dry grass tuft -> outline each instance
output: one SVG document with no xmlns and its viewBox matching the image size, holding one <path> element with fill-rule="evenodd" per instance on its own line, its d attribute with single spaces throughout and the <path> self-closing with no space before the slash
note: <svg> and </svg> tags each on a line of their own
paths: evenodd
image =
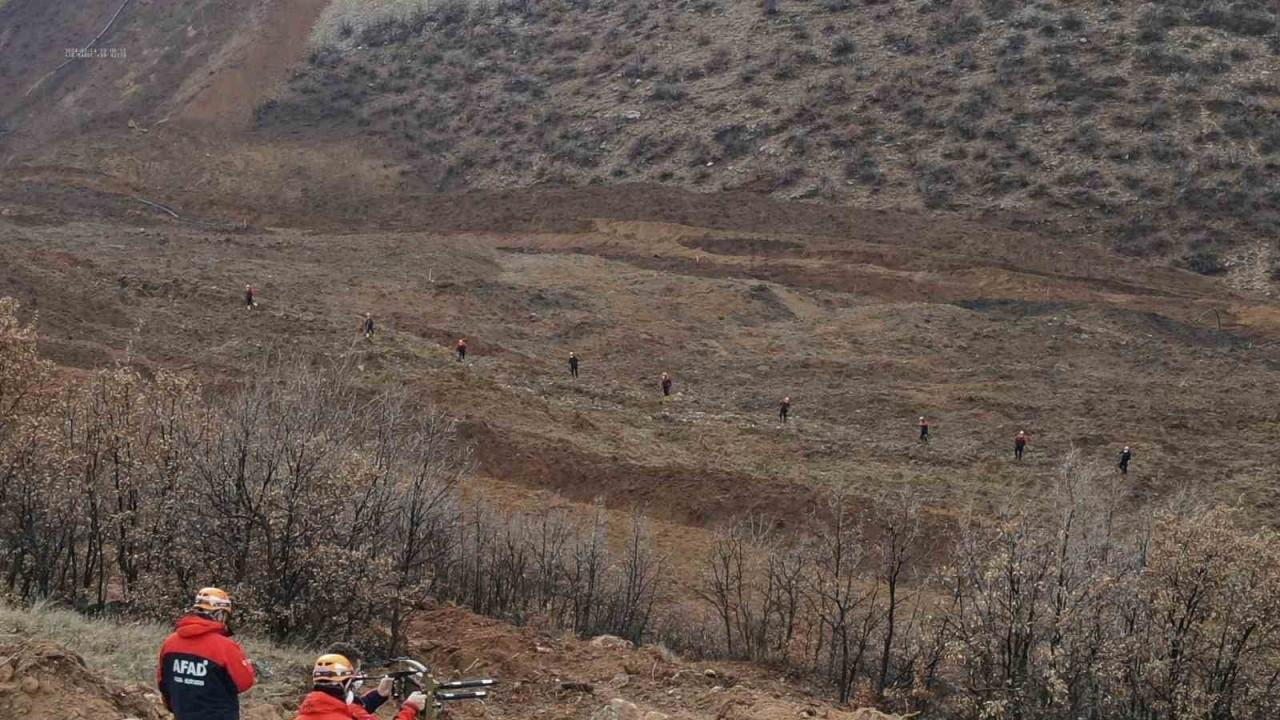
<svg viewBox="0 0 1280 720">
<path fill-rule="evenodd" d="M 403 21 L 409 19 L 414 13 L 424 11 L 429 7 L 427 0 L 334 0 L 325 10 L 313 29 L 312 38 L 313 45 L 320 47 L 334 44 L 348 37 L 359 34 L 362 30 L 377 23 L 387 21 Z"/>
<path fill-rule="evenodd" d="M 150 687 L 154 682 L 155 665 L 158 649 L 171 630 L 170 626 L 151 622 L 119 621 L 109 618 L 90 618 L 72 610 L 45 603 L 37 603 L 28 608 L 0 604 L 0 637 L 11 635 L 54 642 L 81 656 L 90 668 L 101 670 L 111 679 L 124 683 L 138 683 Z M 315 655 L 312 650 L 278 645 L 252 636 L 237 635 L 237 639 L 255 662 L 270 669 L 271 677 L 263 677 L 250 696 L 257 701 L 273 702 L 296 697 L 305 689 L 305 676 Z"/>
</svg>

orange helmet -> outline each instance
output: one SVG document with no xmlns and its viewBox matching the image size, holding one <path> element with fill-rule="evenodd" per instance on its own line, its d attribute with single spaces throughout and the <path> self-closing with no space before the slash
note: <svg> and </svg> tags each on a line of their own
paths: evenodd
<svg viewBox="0 0 1280 720">
<path fill-rule="evenodd" d="M 316 659 L 313 668 L 313 683 L 317 685 L 343 685 L 354 677 L 354 666 L 345 656 L 338 654 L 325 654 Z"/>
<path fill-rule="evenodd" d="M 228 593 L 216 587 L 207 587 L 198 591 L 195 598 L 193 609 L 198 611 L 209 612 L 224 611 L 230 614 L 232 606 L 231 599 Z"/>
</svg>

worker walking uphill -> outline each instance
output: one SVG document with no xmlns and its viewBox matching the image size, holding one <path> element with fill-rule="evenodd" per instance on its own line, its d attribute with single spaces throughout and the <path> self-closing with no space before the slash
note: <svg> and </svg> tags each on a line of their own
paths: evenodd
<svg viewBox="0 0 1280 720">
<path fill-rule="evenodd" d="M 1021 461 L 1023 457 L 1028 440 L 1028 437 L 1025 432 L 1020 430 L 1015 438 L 1015 459 Z"/>
<path fill-rule="evenodd" d="M 781 401 L 779 409 L 779 415 L 780 421 L 784 424 L 788 423 L 789 410 L 791 405 L 791 401 L 789 395 Z"/>
<path fill-rule="evenodd" d="M 296 720 L 370 720 L 374 717 L 360 703 L 347 701 L 360 681 L 353 663 L 341 654 L 326 654 L 317 658 L 313 667 L 312 691 L 302 701 Z M 405 700 L 396 716 L 396 720 L 413 720 L 426 706 L 428 699 L 421 691 L 410 694 Z"/>
<path fill-rule="evenodd" d="M 1130 447 L 1125 446 L 1120 455 L 1118 466 L 1122 475 L 1127 475 L 1129 465 L 1132 458 L 1132 453 Z"/>
<path fill-rule="evenodd" d="M 664 396 L 669 396 L 672 388 L 672 379 L 668 372 L 663 372 L 661 376 L 661 387 Z"/>
<path fill-rule="evenodd" d="M 465 360 L 467 349 L 467 342 L 465 338 L 460 338 L 457 343 L 456 348 L 458 362 L 462 362 Z"/>
<path fill-rule="evenodd" d="M 579 378 L 579 360 L 574 352 L 570 352 L 568 360 L 571 377 L 575 378 Z"/>
<path fill-rule="evenodd" d="M 363 334 L 366 339 L 371 339 L 375 331 L 375 325 L 370 313 L 366 312 L 364 316 L 362 327 Z"/>
<path fill-rule="evenodd" d="M 239 695 L 254 686 L 255 676 L 253 665 L 236 642 L 231 639 L 227 623 L 232 607 L 230 596 L 221 589 L 210 587 L 198 591 L 191 612 L 179 620 L 175 631 L 164 642 L 160 650 L 157 671 L 157 684 L 165 706 L 177 720 L 239 720 Z"/>
<path fill-rule="evenodd" d="M 244 299 L 246 308 L 251 309 L 256 306 L 255 297 L 255 290 L 250 284 L 246 284 L 244 294 Z"/>
<path fill-rule="evenodd" d="M 924 416 L 919 417 L 919 442 L 924 443 L 929 443 L 929 434 L 930 424 Z"/>
</svg>

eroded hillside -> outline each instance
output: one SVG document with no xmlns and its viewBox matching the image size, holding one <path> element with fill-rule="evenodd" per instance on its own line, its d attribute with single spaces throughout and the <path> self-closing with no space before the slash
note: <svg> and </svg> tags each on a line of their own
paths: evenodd
<svg viewBox="0 0 1280 720">
<path fill-rule="evenodd" d="M 426 184 L 442 189 L 646 181 L 704 190 L 747 189 L 784 197 L 878 206 L 1019 210 L 1069 217 L 1125 255 L 1172 255 L 1197 272 L 1216 273 L 1233 264 L 1251 281 L 1265 283 L 1274 266 L 1280 151 L 1280 27 L 1273 3 L 1184 0 L 1167 3 L 856 2 L 783 2 L 779 14 L 766 17 L 755 3 L 685 0 L 671 3 L 446 3 L 413 12 L 414 2 L 393 9 L 331 11 L 317 30 L 317 46 L 278 98 L 259 107 L 260 126 L 279 131 L 343 127 L 390 147 Z"/>
<path fill-rule="evenodd" d="M 720 198 L 632 188 L 627 202 L 615 203 L 611 192 L 457 198 L 437 215 L 441 230 L 401 233 L 211 232 L 176 224 L 135 231 L 41 212 L 12 193 L 0 197 L 21 224 L 7 223 L 0 290 L 39 312 L 48 352 L 62 363 L 94 367 L 130 351 L 132 361 L 233 376 L 250 369 L 272 348 L 332 356 L 357 353 L 370 383 L 404 386 L 474 424 L 481 461 L 495 478 L 588 501 L 605 494 L 620 508 L 643 504 L 680 523 L 705 524 L 756 508 L 804 512 L 816 487 L 856 487 L 869 496 L 889 486 L 916 486 L 943 508 L 997 502 L 1012 490 L 1031 493 L 1072 446 L 1104 463 L 1125 443 L 1142 449 L 1129 497 L 1136 506 L 1187 487 L 1264 510 L 1273 506 L 1275 404 L 1271 347 L 1280 336 L 1280 315 L 1265 297 L 1227 292 L 1213 279 L 1092 250 L 1064 248 L 1054 238 L 975 223 L 940 224 L 914 214 L 843 211 L 770 203 L 744 208 Z M 1029 465 L 1013 465 L 1006 448 L 1019 428 L 1036 437 Z M 373 345 L 355 343 L 358 315 L 371 310 L 385 331 Z M 246 316 L 234 307 L 244 282 L 258 286 L 265 312 Z M 934 419 L 935 443 L 925 448 L 913 442 L 917 416 Z M 794 425 L 778 427 L 774 405 L 786 394 L 794 399 Z M 655 383 L 663 370 L 676 375 L 676 396 L 664 403 Z M 572 382 L 563 363 L 571 350 L 583 357 L 583 380 Z M 450 350 L 460 336 L 472 342 L 469 364 L 455 363 Z M 130 213 L 154 211 L 121 201 Z M 685 218 L 684 225 L 643 220 Z"/>
</svg>

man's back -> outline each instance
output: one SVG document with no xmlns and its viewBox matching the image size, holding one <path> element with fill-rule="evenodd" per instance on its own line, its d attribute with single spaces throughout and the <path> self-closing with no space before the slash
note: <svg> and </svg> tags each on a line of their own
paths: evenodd
<svg viewBox="0 0 1280 720">
<path fill-rule="evenodd" d="M 161 648 L 157 676 L 158 685 L 166 705 L 178 720 L 239 720 L 239 694 L 251 688 L 255 679 L 252 666 L 237 643 L 227 637 L 225 624 L 192 613 L 179 620 L 176 630 L 166 640 Z"/>
</svg>

